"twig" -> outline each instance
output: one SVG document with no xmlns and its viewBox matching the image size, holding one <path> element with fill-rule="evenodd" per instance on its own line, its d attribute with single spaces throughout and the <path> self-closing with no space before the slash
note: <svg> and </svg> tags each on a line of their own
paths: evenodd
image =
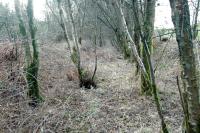
<svg viewBox="0 0 200 133">
<path fill-rule="evenodd" d="M 97 69 L 97 56 L 96 52 L 97 46 L 97 10 L 96 13 L 96 17 L 95 30 L 94 38 L 95 50 L 95 67 L 92 78 L 92 81 L 94 81 L 94 79 Z"/>
</svg>

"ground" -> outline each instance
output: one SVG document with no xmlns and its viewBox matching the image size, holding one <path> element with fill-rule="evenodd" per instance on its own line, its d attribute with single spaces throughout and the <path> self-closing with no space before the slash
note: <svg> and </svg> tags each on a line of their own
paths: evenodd
<svg viewBox="0 0 200 133">
<path fill-rule="evenodd" d="M 16 67 L 19 61 L 14 61 L 13 65 L 8 61 L 2 58 L 0 73 L 1 88 L 0 93 L 1 97 L 0 102 L 0 132 L 43 132 L 47 133 L 60 132 L 79 132 L 83 133 L 88 132 L 94 133 L 99 132 L 104 133 L 125 133 L 158 133 L 161 131 L 160 122 L 153 98 L 150 96 L 145 96 L 140 93 L 140 76 L 135 74 L 135 64 L 123 59 L 120 53 L 107 42 L 105 46 L 97 48 L 98 66 L 96 77 L 97 85 L 97 89 L 91 89 L 79 88 L 78 83 L 77 73 L 69 57 L 69 53 L 65 43 L 56 43 L 40 44 L 40 58 L 39 83 L 41 92 L 45 100 L 38 108 L 33 108 L 28 106 L 28 99 L 26 96 L 26 85 L 23 76 L 23 63 Z M 178 50 L 176 42 L 172 41 L 163 43 L 159 42 L 154 46 L 153 57 L 153 63 L 156 68 L 156 80 L 159 90 L 159 94 L 166 122 L 171 133 L 180 133 L 183 115 L 176 81 L 176 76 L 180 74 L 179 69 Z M 89 71 L 93 71 L 95 58 L 94 49 L 91 45 L 91 41 L 84 41 L 81 50 L 82 65 Z M 20 76 L 16 76 L 11 82 L 8 78 L 11 66 L 15 71 L 17 70 Z M 6 46 L 2 44 L 0 47 L 5 51 L 2 47 Z M 4 57 L 4 53 L 0 56 Z M 20 85 L 19 81 L 23 82 Z"/>
</svg>

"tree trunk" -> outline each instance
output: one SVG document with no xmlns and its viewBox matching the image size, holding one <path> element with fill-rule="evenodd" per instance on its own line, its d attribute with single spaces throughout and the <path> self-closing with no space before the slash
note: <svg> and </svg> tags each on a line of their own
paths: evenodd
<svg viewBox="0 0 200 133">
<path fill-rule="evenodd" d="M 200 131 L 200 88 L 199 69 L 197 64 L 200 62 L 196 62 L 197 58 L 197 56 L 195 55 L 193 39 L 191 26 L 190 23 L 190 14 L 189 10 L 188 1 L 186 0 L 170 0 L 170 2 L 172 13 L 172 20 L 175 28 L 176 34 L 176 39 L 178 44 L 180 56 L 180 61 L 182 68 L 183 73 L 182 78 L 185 88 L 185 92 L 183 92 L 187 95 L 184 97 L 185 101 L 184 105 L 186 106 L 184 123 L 185 123 L 186 133 L 199 133 Z"/>
<path fill-rule="evenodd" d="M 134 43 L 136 44 L 137 50 L 139 54 L 139 56 L 141 56 L 140 53 L 141 53 L 140 42 L 140 35 L 138 33 L 137 29 L 134 29 L 135 33 L 134 31 Z M 137 62 L 136 63 L 136 76 L 139 72 L 139 66 Z"/>
<path fill-rule="evenodd" d="M 143 42 L 142 55 L 142 60 L 146 69 L 148 76 L 151 77 L 150 69 L 151 71 L 150 64 L 148 62 L 147 56 L 148 54 L 146 53 L 148 52 L 151 57 L 152 45 L 152 38 L 154 30 L 154 26 L 155 12 L 155 0 L 148 0 L 146 1 L 145 16 L 144 25 L 144 29 L 143 34 L 144 32 L 144 39 L 146 40 L 142 40 L 142 42 L 146 41 L 147 47 L 147 51 L 146 51 L 144 47 L 145 47 Z M 152 92 L 153 91 L 148 89 L 150 89 L 148 86 L 148 85 L 143 76 L 141 78 L 141 88 L 143 93 L 146 93 L 147 92 L 151 94 Z"/>
<path fill-rule="evenodd" d="M 77 52 L 73 54 L 76 54 L 77 61 L 76 64 L 75 64 L 78 70 L 80 82 L 83 82 L 82 81 L 82 70 L 81 66 L 80 51 L 78 41 L 77 33 L 74 19 L 71 5 L 71 1 L 69 0 L 68 1 L 68 12 L 70 17 L 72 28 L 72 35 L 75 45 L 76 46 L 75 51 L 72 52 Z M 81 84 L 83 83 L 79 83 Z"/>
<path fill-rule="evenodd" d="M 22 34 L 23 38 L 23 44 L 25 48 L 26 67 L 25 69 L 26 71 L 26 77 L 28 84 L 28 96 L 33 100 L 28 104 L 35 107 L 39 102 L 43 101 L 43 98 L 40 96 L 38 82 L 37 76 L 38 78 L 39 61 L 39 57 L 38 46 L 35 38 L 36 30 L 36 29 L 33 22 L 33 5 L 32 0 L 28 0 L 27 10 L 29 29 L 31 37 L 31 41 L 33 49 L 33 53 L 31 53 L 26 30 L 25 25 L 22 19 L 19 7 L 19 1 L 17 0 L 15 0 L 15 7 L 17 15 L 19 21 L 19 25 L 20 33 Z"/>
<path fill-rule="evenodd" d="M 59 13 L 60 19 L 60 21 L 59 22 L 62 29 L 64 33 L 64 37 L 67 43 L 69 51 L 70 51 L 70 54 L 72 52 L 71 45 L 69 39 L 68 33 L 64 19 L 63 11 L 61 5 L 61 0 L 57 0 Z"/>
<path fill-rule="evenodd" d="M 32 61 L 30 65 L 27 69 L 27 78 L 29 86 L 29 88 L 28 95 L 32 98 L 34 103 L 33 104 L 40 102 L 43 100 L 41 96 L 40 97 L 38 82 L 38 77 L 39 61 L 39 56 L 38 45 L 36 41 L 35 34 L 36 36 L 36 28 L 33 21 L 34 21 L 33 18 L 33 2 L 32 0 L 28 0 L 27 11 L 28 18 L 29 30 L 31 36 L 33 51 L 33 57 Z"/>
</svg>

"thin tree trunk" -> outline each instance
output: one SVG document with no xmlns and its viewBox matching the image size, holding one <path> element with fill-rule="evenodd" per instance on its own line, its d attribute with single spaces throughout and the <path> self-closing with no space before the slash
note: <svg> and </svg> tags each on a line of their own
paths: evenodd
<svg viewBox="0 0 200 133">
<path fill-rule="evenodd" d="M 199 25 L 197 24 L 198 18 L 199 8 L 200 4 L 200 0 L 197 1 L 197 6 L 195 10 L 194 20 L 192 21 L 194 21 L 193 26 L 193 39 L 197 39 L 196 38 L 198 35 L 197 26 Z"/>
<path fill-rule="evenodd" d="M 72 51 L 71 46 L 69 38 L 68 33 L 64 19 L 63 10 L 61 6 L 61 0 L 57 0 L 59 12 L 60 18 L 60 22 L 59 22 L 62 29 L 64 33 L 64 37 L 68 45 L 68 48 L 71 54 Z"/>
<path fill-rule="evenodd" d="M 143 74 L 146 75 L 146 70 L 142 61 L 138 53 L 137 48 L 130 34 L 127 33 L 129 33 L 128 28 L 126 25 L 126 23 L 123 12 L 121 8 L 119 8 L 121 17 L 122 17 L 122 23 L 124 28 L 124 32 L 127 34 L 128 38 L 130 41 L 132 48 L 133 54 L 137 62 L 138 63 Z M 118 3 L 118 7 L 121 7 L 119 5 Z"/>
<path fill-rule="evenodd" d="M 68 10 L 71 21 L 72 29 L 72 35 L 76 48 L 77 49 L 73 52 L 76 52 L 77 58 L 76 56 L 77 60 L 77 65 L 76 63 L 79 75 L 80 82 L 83 82 L 82 81 L 82 72 L 81 68 L 82 70 L 81 65 L 80 53 L 78 41 L 76 28 L 73 16 L 71 2 L 72 1 L 68 0 Z M 83 83 L 79 83 L 81 84 Z"/>
<path fill-rule="evenodd" d="M 141 38 L 140 38 L 140 26 L 138 22 L 136 21 L 137 18 L 136 16 L 137 14 L 133 13 L 133 17 L 134 17 L 134 42 L 137 48 L 137 51 L 138 51 L 139 55 L 141 57 L 141 45 L 140 45 L 140 40 Z M 133 12 L 135 12 L 135 10 L 137 10 L 136 12 L 138 13 L 138 10 L 139 8 L 137 3 L 133 2 L 133 8 L 132 9 L 133 9 Z M 140 69 L 138 63 L 136 63 L 136 75 L 139 73 L 139 70 Z M 136 3 L 137 5 L 135 5 Z M 139 15 L 138 15 L 139 16 Z"/>
<path fill-rule="evenodd" d="M 146 52 L 145 47 L 143 42 L 142 54 L 142 60 L 146 69 L 148 76 L 151 77 L 150 69 L 151 71 L 150 65 L 147 58 L 148 58 L 147 55 L 147 51 L 151 57 L 152 45 L 152 38 L 154 30 L 154 26 L 155 12 L 155 0 L 147 0 L 146 3 L 145 13 L 144 28 L 144 39 L 146 39 L 141 41 L 145 42 L 143 41 L 146 41 L 147 46 L 147 50 Z M 143 93 L 146 93 L 147 92 L 151 94 L 152 90 L 149 90 L 148 84 L 146 84 L 146 82 L 143 76 L 141 78 L 141 88 Z"/>
</svg>

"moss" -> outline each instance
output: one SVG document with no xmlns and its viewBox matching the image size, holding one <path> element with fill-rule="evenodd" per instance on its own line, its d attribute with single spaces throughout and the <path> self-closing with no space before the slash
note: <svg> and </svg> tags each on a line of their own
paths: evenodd
<svg viewBox="0 0 200 133">
<path fill-rule="evenodd" d="M 27 72 L 26 76 L 28 84 L 28 95 L 32 100 L 30 104 L 33 106 L 37 106 L 35 105 L 41 102 L 44 101 L 42 97 L 40 96 L 39 92 L 39 88 L 37 79 L 38 71 L 38 63 L 37 61 L 33 61 L 29 67 L 27 68 L 26 72 Z"/>
<path fill-rule="evenodd" d="M 81 77 L 83 78 L 89 76 L 87 72 L 84 68 L 81 68 Z"/>
<path fill-rule="evenodd" d="M 77 51 L 75 47 L 73 47 L 73 50 L 71 55 L 71 59 L 73 63 L 77 66 L 78 62 L 78 55 Z"/>
<path fill-rule="evenodd" d="M 128 46 L 128 43 L 124 43 L 123 48 L 124 58 L 126 59 L 130 59 L 131 57 L 131 50 Z"/>
<path fill-rule="evenodd" d="M 144 93 L 150 95 L 152 94 L 152 88 L 151 88 L 149 83 L 147 82 L 150 82 L 146 80 L 149 80 L 151 78 L 150 69 L 150 65 L 149 65 L 147 57 L 146 58 L 144 54 L 143 60 L 142 60 L 146 70 L 147 74 L 149 78 L 147 79 L 143 77 L 145 76 L 141 76 L 141 90 L 144 95 Z"/>
</svg>

